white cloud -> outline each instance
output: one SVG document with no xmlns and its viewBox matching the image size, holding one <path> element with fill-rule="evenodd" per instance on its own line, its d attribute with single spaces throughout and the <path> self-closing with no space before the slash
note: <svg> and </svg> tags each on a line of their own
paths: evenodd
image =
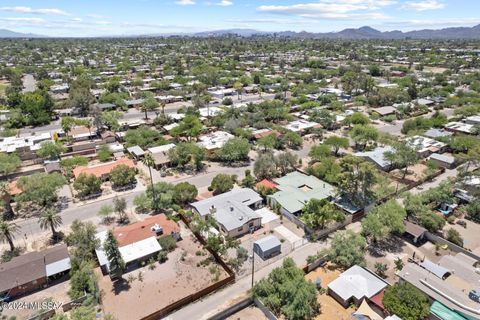
<svg viewBox="0 0 480 320">
<path fill-rule="evenodd" d="M 90 18 L 100 19 L 104 19 L 106 17 L 98 14 L 91 13 L 93 14 L 87 14 L 86 16 Z"/>
<path fill-rule="evenodd" d="M 286 6 L 266 5 L 258 7 L 257 10 L 264 12 L 289 15 L 307 18 L 319 18 L 335 20 L 371 20 L 376 19 L 383 20 L 389 17 L 380 12 L 376 11 L 382 7 L 388 6 L 397 2 L 389 0 L 372 1 L 374 0 L 342 0 L 338 1 L 328 0 L 322 0 L 318 2 L 298 4 Z"/>
<path fill-rule="evenodd" d="M 317 2 L 303 3 L 291 5 L 263 5 L 258 7 L 257 10 L 264 12 L 290 15 L 313 18 L 340 19 L 384 19 L 387 17 L 383 14 L 378 12 L 371 12 L 381 8 L 395 4 L 397 1 L 389 0 L 321 0 Z"/>
<path fill-rule="evenodd" d="M 436 0 L 427 0 L 425 1 L 416 2 L 412 1 L 406 2 L 402 7 L 402 9 L 412 10 L 419 11 L 423 11 L 441 9 L 445 8 L 445 4 Z"/>
<path fill-rule="evenodd" d="M 195 4 L 195 1 L 191 0 L 178 0 L 174 2 L 178 5 L 184 6 L 193 5 Z"/>
<path fill-rule="evenodd" d="M 60 9 L 54 8 L 48 8 L 34 9 L 30 7 L 16 6 L 18 7 L 1 7 L 0 10 L 1 11 L 20 13 L 27 14 L 33 14 L 50 15 L 69 16 L 70 14 Z"/>
<path fill-rule="evenodd" d="M 233 1 L 227 0 L 223 0 L 219 2 L 216 4 L 219 6 L 229 6 L 233 5 Z"/>
</svg>

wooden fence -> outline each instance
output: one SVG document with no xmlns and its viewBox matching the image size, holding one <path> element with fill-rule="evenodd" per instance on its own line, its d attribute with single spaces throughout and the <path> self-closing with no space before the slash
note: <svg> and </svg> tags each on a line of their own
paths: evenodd
<svg viewBox="0 0 480 320">
<path fill-rule="evenodd" d="M 225 263 L 217 253 L 213 251 L 208 248 L 206 248 L 209 252 L 213 256 L 217 263 L 223 267 L 228 274 L 228 277 L 222 280 L 215 283 L 210 286 L 183 298 L 141 319 L 143 320 L 156 320 L 166 316 L 170 313 L 187 305 L 225 286 L 235 282 L 235 274 L 233 270 Z M 192 231 L 195 236 L 200 243 L 205 246 L 206 242 L 204 238 L 199 234 Z M 190 224 L 187 218 L 180 214 L 182 220 L 190 229 Z"/>
</svg>

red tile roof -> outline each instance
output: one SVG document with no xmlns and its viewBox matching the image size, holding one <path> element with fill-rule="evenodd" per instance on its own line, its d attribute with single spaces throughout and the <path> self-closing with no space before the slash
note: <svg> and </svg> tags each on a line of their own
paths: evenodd
<svg viewBox="0 0 480 320">
<path fill-rule="evenodd" d="M 105 175 L 110 173 L 113 169 L 120 165 L 126 165 L 131 168 L 135 168 L 135 164 L 132 159 L 125 158 L 121 158 L 115 161 L 103 164 L 92 166 L 91 167 L 81 166 L 73 169 L 74 178 L 78 178 L 79 175 L 83 173 L 89 174 L 93 174 L 98 177 L 101 177 Z"/>
<path fill-rule="evenodd" d="M 259 182 L 256 184 L 256 188 L 262 186 L 266 188 L 275 189 L 277 188 L 277 184 L 267 179 L 263 179 L 263 180 Z"/>
<path fill-rule="evenodd" d="M 278 131 L 274 130 L 269 130 L 271 131 L 260 132 L 255 134 L 254 137 L 257 139 L 259 139 L 273 134 L 274 135 L 277 137 L 279 137 L 281 135 Z"/>
<path fill-rule="evenodd" d="M 160 214 L 155 216 L 149 217 L 142 221 L 131 224 L 126 226 L 115 228 L 113 232 L 115 236 L 118 241 L 120 247 L 134 243 L 148 238 L 155 235 L 151 228 L 157 224 L 162 227 L 164 235 L 169 235 L 173 232 L 179 232 L 180 230 L 179 226 L 174 221 L 170 220 L 164 214 Z"/>
<path fill-rule="evenodd" d="M 370 298 L 369 300 L 381 309 L 382 311 L 386 309 L 385 308 L 382 301 L 383 299 L 384 293 L 385 295 L 385 290 L 383 290 L 376 295 Z"/>
</svg>

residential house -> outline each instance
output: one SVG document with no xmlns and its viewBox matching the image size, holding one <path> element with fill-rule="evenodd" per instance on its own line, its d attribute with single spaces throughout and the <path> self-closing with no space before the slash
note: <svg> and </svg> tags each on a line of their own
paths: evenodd
<svg viewBox="0 0 480 320">
<path fill-rule="evenodd" d="M 70 269 L 70 258 L 68 253 L 67 246 L 63 244 L 48 249 L 40 252 L 32 252 L 13 258 L 8 262 L 0 264 L 0 296 L 16 297 L 22 295 L 47 287 L 50 281 L 58 278 L 68 273 Z"/>
<path fill-rule="evenodd" d="M 112 170 L 120 165 L 125 165 L 131 168 L 135 168 L 135 163 L 130 159 L 126 158 L 122 158 L 115 161 L 104 163 L 99 164 L 91 166 L 80 166 L 73 169 L 73 174 L 75 179 L 83 173 L 88 174 L 92 174 L 105 181 Z"/>
<path fill-rule="evenodd" d="M 217 131 L 206 135 L 200 136 L 199 139 L 198 145 L 199 145 L 205 148 L 210 154 L 214 152 L 216 150 L 221 148 L 226 142 L 234 137 L 233 135 L 227 132 L 221 131 Z"/>
<path fill-rule="evenodd" d="M 277 237 L 273 235 L 269 235 L 254 242 L 253 247 L 253 251 L 260 257 L 264 260 L 266 260 L 272 257 L 281 253 L 281 243 Z"/>
<path fill-rule="evenodd" d="M 376 165 L 379 169 L 383 171 L 387 171 L 391 170 L 392 165 L 390 161 L 385 157 L 385 153 L 388 152 L 394 152 L 394 148 L 390 146 L 387 146 L 383 147 L 378 147 L 371 151 L 359 152 L 358 152 L 353 155 L 366 159 L 366 160 L 371 162 Z"/>
<path fill-rule="evenodd" d="M 416 136 L 411 137 L 406 140 L 407 145 L 416 150 L 418 155 L 423 158 L 427 157 L 433 153 L 443 153 L 447 146 L 445 143 L 426 137 L 416 135 Z"/>
<path fill-rule="evenodd" d="M 274 180 L 276 187 L 279 191 L 273 194 L 268 196 L 268 201 L 273 208 L 278 204 L 280 207 L 280 213 L 288 215 L 298 215 L 303 209 L 306 203 L 311 199 L 332 199 L 335 194 L 335 188 L 329 184 L 315 177 L 304 174 L 297 171 L 294 171 L 280 178 Z"/>
<path fill-rule="evenodd" d="M 112 229 L 113 233 L 118 242 L 119 251 L 125 263 L 127 268 L 134 268 L 140 262 L 145 261 L 157 255 L 160 250 L 162 249 L 157 239 L 159 237 L 169 235 L 178 235 L 181 229 L 173 220 L 169 220 L 164 214 L 154 216 L 150 217 L 142 221 L 125 226 Z M 103 244 L 107 236 L 107 231 L 97 233 L 96 237 L 100 240 L 101 244 L 95 251 L 100 265 L 104 273 L 108 273 L 109 269 L 109 263 L 103 248 Z"/>
<path fill-rule="evenodd" d="M 338 276 L 339 277 L 328 284 L 327 293 L 343 306 L 346 308 L 353 303 L 357 306 L 360 306 L 364 299 L 369 299 L 376 295 L 388 286 L 388 283 L 370 271 L 357 265 L 356 264 Z"/>
<path fill-rule="evenodd" d="M 219 230 L 228 237 L 238 237 L 255 230 L 261 227 L 261 216 L 254 211 L 262 206 L 263 199 L 260 195 L 251 189 L 247 188 L 237 188 L 228 192 L 203 200 L 192 203 L 191 206 L 197 214 L 204 218 L 211 216 L 216 220 Z"/>
</svg>

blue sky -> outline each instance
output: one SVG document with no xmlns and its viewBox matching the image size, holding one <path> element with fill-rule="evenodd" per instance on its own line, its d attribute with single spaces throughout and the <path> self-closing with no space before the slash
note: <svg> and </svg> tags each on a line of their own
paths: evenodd
<svg viewBox="0 0 480 320">
<path fill-rule="evenodd" d="M 265 31 L 282 31 L 286 30 L 318 32 L 337 31 L 350 27 L 371 26 L 380 30 L 401 30 L 405 31 L 417 29 L 462 26 L 472 26 L 480 23 L 480 1 L 476 0 L 0 0 L 0 27 L 21 32 L 30 32 L 52 36 L 92 36 L 167 33 L 186 33 L 211 30 L 237 28 L 250 28 Z"/>
</svg>

